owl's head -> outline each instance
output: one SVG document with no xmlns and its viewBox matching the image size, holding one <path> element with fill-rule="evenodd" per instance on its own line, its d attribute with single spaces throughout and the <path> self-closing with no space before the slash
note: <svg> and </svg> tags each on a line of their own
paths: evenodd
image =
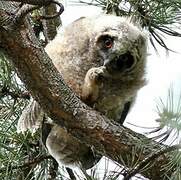
<svg viewBox="0 0 181 180">
<path fill-rule="evenodd" d="M 82 18 L 75 21 L 63 29 L 57 37 L 51 42 L 56 46 L 52 52 L 52 45 L 50 42 L 47 49 L 50 47 L 49 54 L 54 60 L 58 65 L 59 70 L 64 62 L 62 72 L 70 70 L 75 74 L 78 72 L 83 79 L 85 75 L 90 68 L 95 67 L 105 66 L 112 79 L 124 80 L 135 79 L 135 77 L 141 78 L 142 77 L 145 65 L 147 46 L 145 33 L 136 25 L 132 23 L 130 18 L 123 17 L 119 17 L 112 15 L 102 15 L 97 16 Z"/>
<path fill-rule="evenodd" d="M 97 18 L 94 22 L 93 31 L 94 33 L 92 41 L 95 41 L 92 43 L 98 54 L 98 60 L 102 65 L 106 67 L 107 71 L 111 74 L 112 78 L 115 79 L 122 77 L 127 77 L 134 74 L 140 72 L 138 71 L 143 71 L 145 64 L 147 47 L 146 36 L 144 32 L 132 23 L 131 23 L 130 19 L 126 18 L 107 15 L 105 15 Z"/>
</svg>

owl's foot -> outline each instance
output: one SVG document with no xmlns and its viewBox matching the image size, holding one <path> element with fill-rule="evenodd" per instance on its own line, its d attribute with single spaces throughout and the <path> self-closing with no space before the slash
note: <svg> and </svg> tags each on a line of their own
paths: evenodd
<svg viewBox="0 0 181 180">
<path fill-rule="evenodd" d="M 96 67 L 89 69 L 85 77 L 84 82 L 82 89 L 82 100 L 87 103 L 90 104 L 91 104 L 97 100 L 99 92 L 99 88 L 102 87 L 103 83 L 103 80 L 105 76 L 106 72 L 106 68 L 103 66 L 99 67 Z"/>
<path fill-rule="evenodd" d="M 87 73 L 85 79 L 88 78 L 88 81 L 91 81 L 91 83 L 101 84 L 103 79 L 104 78 L 106 69 L 105 66 L 100 66 L 102 67 L 91 68 Z"/>
</svg>

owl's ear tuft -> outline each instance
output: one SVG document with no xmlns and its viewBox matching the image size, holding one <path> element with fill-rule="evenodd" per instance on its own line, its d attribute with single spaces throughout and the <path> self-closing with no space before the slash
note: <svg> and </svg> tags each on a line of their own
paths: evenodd
<svg viewBox="0 0 181 180">
<path fill-rule="evenodd" d="M 138 39 L 137 42 L 139 46 L 145 46 L 147 42 L 147 40 L 145 36 L 144 37 L 144 33 L 143 35 L 139 35 L 137 39 Z"/>
</svg>

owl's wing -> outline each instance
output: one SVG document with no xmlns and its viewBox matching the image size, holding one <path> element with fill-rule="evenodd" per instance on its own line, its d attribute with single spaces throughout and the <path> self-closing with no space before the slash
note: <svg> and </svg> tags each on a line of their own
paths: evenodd
<svg viewBox="0 0 181 180">
<path fill-rule="evenodd" d="M 23 111 L 18 121 L 17 130 L 17 132 L 23 132 L 23 133 L 28 130 L 34 131 L 40 127 L 42 123 L 44 115 L 44 113 L 41 107 L 40 106 L 35 100 L 31 99 L 28 105 Z"/>
</svg>

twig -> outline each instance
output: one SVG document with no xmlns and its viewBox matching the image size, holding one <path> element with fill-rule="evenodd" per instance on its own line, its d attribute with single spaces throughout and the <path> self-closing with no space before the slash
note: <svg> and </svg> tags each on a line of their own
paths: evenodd
<svg viewBox="0 0 181 180">
<path fill-rule="evenodd" d="M 55 18 L 59 16 L 63 13 L 64 9 L 64 6 L 62 4 L 55 0 L 54 0 L 50 3 L 52 3 L 59 6 L 60 9 L 59 10 L 56 14 L 52 15 L 40 16 L 40 19 L 46 19 L 46 20 Z M 47 6 L 46 4 L 45 6 Z M 48 3 L 48 5 L 49 5 L 49 4 Z"/>
<path fill-rule="evenodd" d="M 76 178 L 72 170 L 73 169 L 67 168 L 69 167 L 66 167 L 67 173 L 68 173 L 71 180 L 76 180 Z"/>
<path fill-rule="evenodd" d="M 168 147 L 164 149 L 152 154 L 146 158 L 141 162 L 133 169 L 126 173 L 126 175 L 123 180 L 128 180 L 132 177 L 136 175 L 138 173 L 139 173 L 142 168 L 146 167 L 149 163 L 154 161 L 155 159 L 164 154 L 178 149 L 181 149 L 181 145 L 180 144 L 178 145 L 174 145 L 170 147 Z"/>
<path fill-rule="evenodd" d="M 23 164 L 24 165 L 15 166 L 17 165 L 13 166 L 9 167 L 13 170 L 16 169 L 23 169 L 29 167 L 33 165 L 36 165 L 47 159 L 53 159 L 52 156 L 48 155 L 49 156 L 40 156 L 31 161 L 28 162 Z M 4 167 L 0 169 L 0 172 L 4 172 L 7 168 L 8 167 Z"/>
<path fill-rule="evenodd" d="M 52 160 L 51 164 L 49 168 L 48 180 L 51 180 L 56 179 L 57 175 L 58 168 L 58 164 L 56 160 L 52 158 Z"/>
<path fill-rule="evenodd" d="M 4 87 L 0 89 L 0 98 L 4 97 L 5 96 L 10 96 L 14 99 L 20 98 L 25 99 L 30 99 L 30 94 L 27 92 L 18 92 L 20 93 L 10 91 L 7 87 Z"/>
</svg>

